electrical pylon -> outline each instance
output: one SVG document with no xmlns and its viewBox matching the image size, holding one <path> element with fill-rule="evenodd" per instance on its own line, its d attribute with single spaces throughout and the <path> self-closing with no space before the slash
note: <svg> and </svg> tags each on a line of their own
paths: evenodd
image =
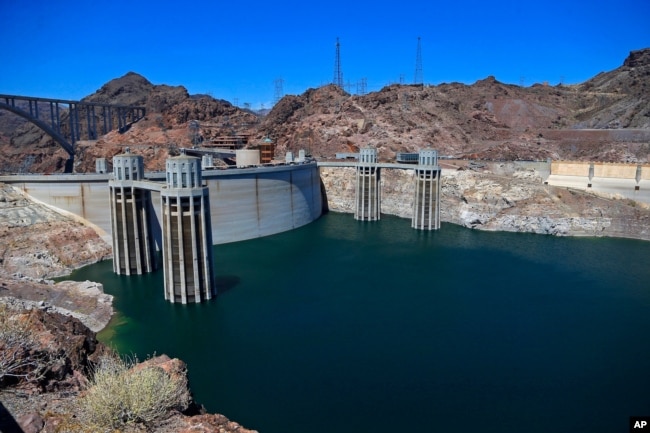
<svg viewBox="0 0 650 433">
<path fill-rule="evenodd" d="M 336 50 L 334 70 L 334 75 L 333 84 L 338 85 L 342 90 L 343 86 L 343 76 L 341 68 L 340 57 L 340 46 L 339 39 L 337 36 L 336 43 Z"/>
<path fill-rule="evenodd" d="M 414 78 L 414 84 L 423 84 L 423 69 L 422 64 L 421 41 L 421 37 L 418 37 L 417 49 L 416 58 L 416 64 Z"/>
</svg>

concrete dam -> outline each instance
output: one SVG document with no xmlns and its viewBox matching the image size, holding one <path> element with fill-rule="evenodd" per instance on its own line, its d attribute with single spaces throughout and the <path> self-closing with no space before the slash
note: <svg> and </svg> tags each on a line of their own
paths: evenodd
<svg viewBox="0 0 650 433">
<path fill-rule="evenodd" d="M 209 188 L 212 235 L 213 245 L 244 240 L 280 233 L 312 222 L 322 214 L 323 204 L 318 166 L 314 161 L 300 164 L 263 167 L 203 171 L 203 180 Z M 59 175 L 24 175 L 0 176 L 0 181 L 20 189 L 36 200 L 83 218 L 95 225 L 105 241 L 110 243 L 112 232 L 109 202 L 109 182 L 111 174 L 63 174 Z M 145 189 L 158 188 L 151 191 L 153 207 L 157 222 L 161 222 L 160 194 L 166 173 L 145 173 Z M 161 243 L 159 226 L 154 234 L 159 248 Z M 141 181 L 131 181 L 135 184 Z"/>
<path fill-rule="evenodd" d="M 165 285 L 164 298 L 173 303 L 198 303 L 210 300 L 216 296 L 211 245 L 266 236 L 298 228 L 320 217 L 326 202 L 317 162 L 300 159 L 298 163 L 287 160 L 287 164 L 229 169 L 205 170 L 200 159 L 186 154 L 168 158 L 165 173 L 145 173 L 143 156 L 131 154 L 128 147 L 125 153 L 113 157 L 113 173 L 85 175 L 33 175 L 1 176 L 0 181 L 14 185 L 36 200 L 91 223 L 113 249 L 113 270 L 116 274 L 131 275 L 153 272 L 159 267 L 156 251 L 161 251 Z M 383 169 L 413 170 L 415 174 L 412 227 L 421 230 L 436 230 L 440 228 L 440 171 L 436 151 L 427 148 L 414 155 L 418 165 L 377 163 L 377 149 L 362 149 L 360 161 L 355 164 L 356 186 L 354 219 L 362 221 L 380 220 L 381 199 L 380 174 Z"/>
</svg>

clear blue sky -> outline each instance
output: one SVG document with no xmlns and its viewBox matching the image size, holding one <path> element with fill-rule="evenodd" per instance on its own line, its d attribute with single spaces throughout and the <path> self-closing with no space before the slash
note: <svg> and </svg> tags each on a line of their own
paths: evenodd
<svg viewBox="0 0 650 433">
<path fill-rule="evenodd" d="M 575 84 L 620 66 L 630 51 L 650 47 L 650 0 L 553 0 L 542 2 L 519 0 L 377 2 L 365 0 L 316 3 L 277 1 L 178 1 L 0 0 L 0 38 L 1 44 L 0 93 L 76 100 L 93 93 L 108 81 L 133 70 L 155 84 L 184 85 L 190 93 L 205 93 L 235 103 L 269 107 L 274 99 L 276 78 L 283 79 L 283 94 L 297 94 L 333 81 L 336 37 L 340 38 L 341 65 L 345 81 L 352 83 L 353 93 L 360 78 L 367 78 L 367 91 L 375 91 L 392 82 L 413 82 L 416 62 L 417 38 L 421 36 L 424 83 L 433 84 L 456 81 L 469 84 L 493 74 L 501 82 L 529 85 L 538 82 Z"/>
</svg>

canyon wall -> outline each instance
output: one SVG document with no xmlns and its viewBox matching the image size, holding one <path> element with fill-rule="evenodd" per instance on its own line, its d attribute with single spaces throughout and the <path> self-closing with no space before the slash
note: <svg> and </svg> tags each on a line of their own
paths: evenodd
<svg viewBox="0 0 650 433">
<path fill-rule="evenodd" d="M 470 228 L 494 231 L 522 232 L 568 236 L 603 236 L 632 238 L 650 240 L 650 210 L 645 206 L 632 200 L 603 197 L 579 191 L 545 185 L 539 173 L 534 169 L 521 164 L 509 163 L 490 163 L 479 169 L 443 170 L 441 186 L 441 221 Z M 381 169 L 381 212 L 411 219 L 414 192 L 413 171 Z M 320 171 L 329 210 L 339 212 L 353 212 L 355 175 L 354 168 L 339 168 L 321 167 Z"/>
</svg>

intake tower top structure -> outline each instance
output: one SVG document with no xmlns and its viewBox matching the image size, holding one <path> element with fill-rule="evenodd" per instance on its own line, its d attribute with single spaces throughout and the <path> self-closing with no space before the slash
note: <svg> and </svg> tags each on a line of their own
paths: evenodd
<svg viewBox="0 0 650 433">
<path fill-rule="evenodd" d="M 182 188 L 200 188 L 202 185 L 201 160 L 198 158 L 186 155 L 183 152 L 181 155 L 170 158 L 166 160 L 166 178 L 167 188 L 173 189 Z"/>
<path fill-rule="evenodd" d="M 130 149 L 127 147 L 124 153 L 113 157 L 113 169 L 114 179 L 118 181 L 131 180 L 144 180 L 144 160 L 142 156 L 133 154 L 130 153 Z"/>
</svg>

